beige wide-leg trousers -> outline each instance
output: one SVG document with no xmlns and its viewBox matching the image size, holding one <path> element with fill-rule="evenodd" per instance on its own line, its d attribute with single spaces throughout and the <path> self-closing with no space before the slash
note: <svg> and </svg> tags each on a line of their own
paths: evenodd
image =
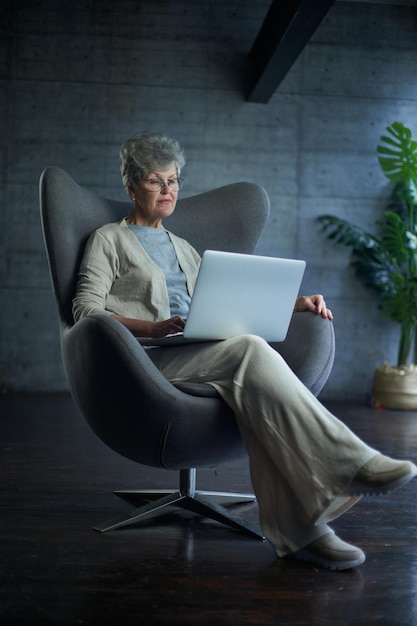
<svg viewBox="0 0 417 626">
<path fill-rule="evenodd" d="M 378 452 L 367 446 L 313 396 L 294 374 L 280 355 L 260 337 L 245 335 L 224 341 L 149 349 L 149 355 L 163 374 L 173 382 L 204 382 L 213 385 L 234 412 L 249 455 L 251 478 L 258 504 L 262 530 L 280 557 L 296 551 L 330 530 L 326 524 L 353 505 L 360 498 L 339 496 L 362 466 Z"/>
</svg>

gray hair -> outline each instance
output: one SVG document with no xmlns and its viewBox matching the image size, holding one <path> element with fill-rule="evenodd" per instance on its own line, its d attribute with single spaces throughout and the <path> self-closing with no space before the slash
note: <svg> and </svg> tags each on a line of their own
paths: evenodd
<svg viewBox="0 0 417 626">
<path fill-rule="evenodd" d="M 122 145 L 120 150 L 121 168 L 121 173 L 124 187 L 128 190 L 129 186 L 134 186 L 150 172 L 160 169 L 165 169 L 174 163 L 179 177 L 182 168 L 185 164 L 185 160 L 183 150 L 177 141 L 161 133 L 145 133 L 127 140 Z"/>
</svg>

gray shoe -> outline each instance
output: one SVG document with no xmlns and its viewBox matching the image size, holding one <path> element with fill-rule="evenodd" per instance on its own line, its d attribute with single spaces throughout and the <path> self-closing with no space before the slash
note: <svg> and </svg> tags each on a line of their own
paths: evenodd
<svg viewBox="0 0 417 626">
<path fill-rule="evenodd" d="M 364 563 L 366 558 L 364 553 L 361 549 L 343 541 L 333 533 L 329 533 L 320 537 L 304 548 L 292 554 L 291 557 L 298 560 L 307 561 L 324 568 L 336 571 L 351 569 Z"/>
<path fill-rule="evenodd" d="M 377 454 L 361 468 L 350 485 L 344 491 L 342 495 L 347 496 L 361 496 L 382 495 L 399 488 L 406 484 L 417 475 L 417 467 L 412 463 L 408 461 L 400 461 L 392 459 L 381 454 Z"/>
</svg>

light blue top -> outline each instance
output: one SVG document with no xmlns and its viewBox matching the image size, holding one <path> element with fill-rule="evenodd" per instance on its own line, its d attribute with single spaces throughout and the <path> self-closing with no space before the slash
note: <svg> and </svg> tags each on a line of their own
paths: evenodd
<svg viewBox="0 0 417 626">
<path fill-rule="evenodd" d="M 172 243 L 166 230 L 162 228 L 155 228 L 138 225 L 127 225 L 144 248 L 152 260 L 165 274 L 169 300 L 171 316 L 179 315 L 186 319 L 191 299 L 187 290 L 186 277 L 181 269 Z"/>
</svg>

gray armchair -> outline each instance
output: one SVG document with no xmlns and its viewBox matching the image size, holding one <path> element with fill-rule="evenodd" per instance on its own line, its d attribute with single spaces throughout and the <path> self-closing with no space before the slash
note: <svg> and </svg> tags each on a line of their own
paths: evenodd
<svg viewBox="0 0 417 626">
<path fill-rule="evenodd" d="M 105 314 L 94 314 L 74 324 L 72 316 L 72 300 L 75 292 L 78 270 L 86 241 L 90 233 L 103 224 L 119 220 L 130 212 L 130 203 L 102 198 L 79 185 L 62 169 L 48 166 L 42 173 L 40 180 L 40 198 L 41 218 L 53 289 L 59 316 L 62 358 L 71 393 L 77 407 L 98 437 L 113 450 L 127 458 L 144 465 L 179 471 L 179 489 L 165 491 L 115 492 L 132 504 L 143 503 L 130 514 L 96 527 L 101 532 L 135 523 L 150 516 L 167 512 L 167 507 L 185 508 L 227 524 L 255 537 L 263 537 L 258 528 L 235 515 L 226 504 L 254 500 L 254 495 L 196 491 L 196 468 L 219 465 L 242 457 L 246 454 L 233 413 L 209 385 L 188 383 L 174 386 L 155 367 L 140 344 L 122 324 Z M 269 200 L 265 191 L 256 184 L 238 183 L 179 200 L 174 215 L 164 222 L 167 228 L 189 240 L 201 254 L 207 248 L 252 253 L 264 228 L 269 212 Z M 332 324 L 311 313 L 297 313 L 293 317 L 286 341 L 280 344 L 280 351 L 303 382 L 317 395 L 329 377 L 334 357 L 334 337 Z"/>
</svg>

